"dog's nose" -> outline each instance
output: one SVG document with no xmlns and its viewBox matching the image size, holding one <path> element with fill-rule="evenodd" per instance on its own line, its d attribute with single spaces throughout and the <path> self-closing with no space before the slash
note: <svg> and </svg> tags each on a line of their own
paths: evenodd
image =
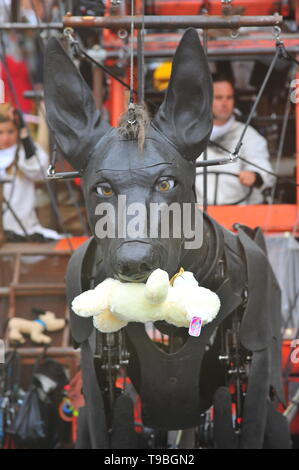
<svg viewBox="0 0 299 470">
<path fill-rule="evenodd" d="M 116 256 L 114 269 L 114 273 L 117 278 L 124 281 L 137 281 L 142 282 L 146 280 L 152 272 L 159 267 L 159 256 L 157 252 L 149 243 L 139 242 L 124 242 L 116 251 Z"/>
</svg>

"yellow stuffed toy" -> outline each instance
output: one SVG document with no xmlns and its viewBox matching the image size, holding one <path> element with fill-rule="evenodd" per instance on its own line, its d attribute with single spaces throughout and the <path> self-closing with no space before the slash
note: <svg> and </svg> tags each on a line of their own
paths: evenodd
<svg viewBox="0 0 299 470">
<path fill-rule="evenodd" d="M 189 327 L 189 333 L 194 336 L 198 336 L 202 326 L 212 321 L 216 316 L 220 308 L 220 301 L 218 295 L 208 289 L 199 286 L 192 273 L 187 271 L 180 274 L 170 285 L 168 273 L 158 268 L 149 277 L 146 283 L 123 283 L 117 280 L 109 278 L 98 285 L 95 289 L 86 291 L 75 298 L 72 303 L 72 310 L 81 317 L 93 317 L 94 326 L 101 332 L 106 333 L 118 331 L 129 322 L 154 322 L 162 319 L 178 327 Z"/>
<path fill-rule="evenodd" d="M 63 329 L 66 323 L 65 319 L 57 319 L 54 313 L 49 311 L 46 311 L 38 316 L 38 318 L 33 321 L 17 317 L 10 319 L 8 325 L 8 336 L 9 340 L 14 342 L 25 343 L 25 338 L 22 334 L 29 334 L 32 341 L 36 343 L 48 344 L 52 341 L 50 337 L 44 334 L 43 335 L 43 331 L 51 331 L 49 332 L 57 331 Z"/>
</svg>

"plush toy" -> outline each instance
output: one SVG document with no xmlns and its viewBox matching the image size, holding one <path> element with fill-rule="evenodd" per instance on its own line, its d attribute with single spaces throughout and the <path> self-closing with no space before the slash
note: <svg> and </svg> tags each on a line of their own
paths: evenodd
<svg viewBox="0 0 299 470">
<path fill-rule="evenodd" d="M 198 336 L 202 326 L 212 321 L 220 310 L 220 301 L 217 295 L 208 289 L 199 286 L 192 273 L 181 270 L 170 282 L 167 272 L 157 268 L 149 277 L 146 283 L 123 283 L 117 280 L 109 278 L 98 285 L 95 289 L 86 291 L 75 298 L 72 303 L 72 310 L 81 317 L 93 317 L 94 326 L 100 331 L 106 333 L 118 331 L 129 322 L 154 322 L 158 320 L 163 320 L 178 327 L 189 327 L 189 333 L 194 336 Z"/>
<path fill-rule="evenodd" d="M 44 334 L 43 335 L 43 331 L 51 331 L 49 332 L 57 331 L 63 329 L 66 323 L 64 319 L 57 319 L 54 313 L 49 311 L 45 311 L 45 312 L 39 315 L 37 319 L 31 321 L 23 318 L 15 317 L 9 320 L 8 327 L 9 332 L 8 335 L 9 340 L 24 343 L 25 341 L 23 334 L 29 334 L 32 341 L 38 343 L 48 344 L 52 341 L 50 337 Z"/>
</svg>

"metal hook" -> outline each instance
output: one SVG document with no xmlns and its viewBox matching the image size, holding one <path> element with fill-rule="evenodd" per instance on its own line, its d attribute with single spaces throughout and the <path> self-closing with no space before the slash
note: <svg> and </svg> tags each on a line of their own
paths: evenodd
<svg viewBox="0 0 299 470">
<path fill-rule="evenodd" d="M 78 41 L 73 37 L 74 32 L 73 28 L 69 27 L 68 27 L 63 30 L 63 35 L 66 37 L 70 44 L 74 57 L 78 58 L 80 54 L 80 50 Z"/>
<path fill-rule="evenodd" d="M 238 38 L 240 33 L 239 29 L 234 29 L 232 30 L 230 35 L 232 39 L 234 39 Z"/>
<path fill-rule="evenodd" d="M 73 35 L 74 31 L 74 29 L 70 27 L 65 27 L 63 31 L 63 35 L 67 38 L 72 42 L 74 42 L 75 41 L 72 35 Z"/>
<path fill-rule="evenodd" d="M 56 173 L 55 166 L 51 164 L 48 168 L 47 171 L 47 179 L 52 180 L 68 179 L 81 178 L 82 176 L 82 171 L 64 172 L 62 172 Z"/>
<path fill-rule="evenodd" d="M 232 163 L 239 159 L 239 153 L 233 152 L 235 153 L 230 153 L 228 158 L 230 163 Z"/>
<path fill-rule="evenodd" d="M 47 170 L 47 177 L 51 178 L 51 177 L 55 176 L 55 166 L 51 164 L 50 164 Z"/>
<path fill-rule="evenodd" d="M 136 124 L 137 122 L 136 115 L 135 104 L 132 102 L 130 102 L 128 109 L 128 114 L 129 114 L 127 122 L 131 125 L 131 126 Z"/>
<path fill-rule="evenodd" d="M 122 29 L 118 31 L 117 34 L 119 38 L 123 40 L 127 38 L 128 36 L 128 32 L 126 30 Z"/>
<path fill-rule="evenodd" d="M 280 43 L 281 37 L 280 39 L 281 29 L 279 26 L 274 26 L 273 28 L 273 32 L 272 32 L 277 41 L 279 41 Z"/>
</svg>

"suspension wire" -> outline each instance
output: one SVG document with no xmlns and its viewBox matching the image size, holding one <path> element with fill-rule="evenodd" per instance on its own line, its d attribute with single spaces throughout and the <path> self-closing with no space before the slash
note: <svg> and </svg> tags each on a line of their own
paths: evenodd
<svg viewBox="0 0 299 470">
<path fill-rule="evenodd" d="M 252 119 L 263 94 L 270 77 L 275 66 L 277 61 L 281 55 L 281 49 L 283 45 L 281 42 L 278 42 L 276 46 L 277 46 L 275 54 L 271 64 L 268 70 L 265 78 L 261 88 L 260 89 L 257 97 L 248 117 L 245 126 L 235 147 L 233 154 L 237 158 L 239 155 L 240 150 L 243 144 L 243 140 Z"/>
<path fill-rule="evenodd" d="M 286 103 L 284 117 L 281 132 L 278 150 L 277 153 L 275 168 L 275 173 L 278 174 L 280 168 L 283 151 L 284 146 L 288 122 L 291 109 L 291 101 L 290 96 L 291 92 L 289 92 L 287 96 L 287 101 Z M 271 192 L 270 200 L 273 205 L 274 198 L 274 195 L 277 184 L 277 180 L 276 180 Z"/>
<path fill-rule="evenodd" d="M 285 107 L 285 111 L 283 121 L 279 142 L 275 166 L 275 172 L 278 176 L 279 172 L 281 163 L 286 134 L 291 108 L 291 90 L 287 95 L 287 99 Z M 269 232 L 268 231 L 269 224 L 272 216 L 274 201 L 275 193 L 276 187 L 277 189 L 278 178 L 276 178 L 272 188 L 271 189 L 270 199 L 269 206 L 270 204 L 270 209 L 267 214 L 265 225 L 265 232 Z"/>
<path fill-rule="evenodd" d="M 134 87 L 134 0 L 131 0 L 131 34 L 130 61 L 130 92 L 129 101 L 130 103 L 134 103 L 134 97 L 133 93 Z"/>
<path fill-rule="evenodd" d="M 134 101 L 132 96 L 133 94 L 138 95 L 138 91 L 135 90 L 133 85 L 134 79 L 133 73 L 134 69 L 134 46 L 133 42 L 134 34 L 134 21 L 132 18 L 131 26 L 131 42 L 130 65 L 130 84 L 128 84 L 124 81 L 116 74 L 108 68 L 103 64 L 99 62 L 92 57 L 82 48 L 77 40 L 73 36 L 73 29 L 69 27 L 64 29 L 64 34 L 68 39 L 70 41 L 70 45 L 73 51 L 74 56 L 77 57 L 81 54 L 87 59 L 100 68 L 130 91 L 130 103 L 132 99 Z M 134 0 L 131 0 L 131 14 L 133 18 L 134 12 L 134 6 L 133 4 Z"/>
<path fill-rule="evenodd" d="M 71 46 L 75 44 L 74 50 L 76 46 L 76 52 L 74 52 L 74 56 L 82 54 L 84 57 L 100 68 L 104 71 L 110 76 L 120 83 L 129 90 L 130 90 L 130 86 L 111 70 L 104 65 L 97 61 L 92 57 L 79 45 L 78 41 L 73 38 L 71 34 L 68 30 L 72 28 L 66 28 L 65 30 L 65 34 L 71 42 Z M 137 91 L 133 89 L 133 93 L 137 96 Z"/>
<path fill-rule="evenodd" d="M 276 173 L 266 169 L 250 161 L 243 157 L 239 156 L 238 155 L 238 159 L 239 159 L 250 165 L 255 167 L 275 177 L 285 181 L 289 182 L 295 186 L 299 187 L 299 184 L 298 184 L 292 180 L 290 178 L 281 176 Z M 210 140 L 208 144 L 218 148 L 224 152 L 230 155 L 233 153 L 218 143 Z"/>
<path fill-rule="evenodd" d="M 145 0 L 142 0 L 142 19 L 141 38 L 141 55 L 142 71 L 142 75 L 141 73 L 142 78 L 141 97 L 141 103 L 143 103 L 145 99 L 145 82 L 144 69 L 145 65 L 144 54 L 144 48 L 145 28 Z"/>
<path fill-rule="evenodd" d="M 8 209 L 12 214 L 18 224 L 23 232 L 25 236 L 25 238 L 30 238 L 29 234 L 28 233 L 20 219 L 17 215 L 12 206 L 10 203 L 10 201 L 8 200 L 2 195 L 3 202 L 5 203 Z"/>
<path fill-rule="evenodd" d="M 91 62 L 98 67 L 102 69 L 102 70 L 121 84 L 127 89 L 130 90 L 130 85 L 125 82 L 119 77 L 111 70 L 101 63 L 96 60 L 87 53 L 80 45 L 78 41 L 73 38 L 73 29 L 69 27 L 64 29 L 64 34 L 70 42 L 71 49 L 75 58 L 82 56 Z M 138 96 L 138 91 L 133 88 L 132 93 L 136 96 Z M 150 103 L 155 106 L 157 105 L 151 100 L 146 100 Z"/>
<path fill-rule="evenodd" d="M 140 31 L 138 31 L 137 47 L 138 69 L 138 103 L 143 105 L 144 101 L 144 47 L 144 37 L 145 33 L 144 22 L 144 0 L 142 0 L 142 26 Z"/>
<path fill-rule="evenodd" d="M 243 144 L 243 140 L 259 103 L 270 78 L 273 70 L 279 58 L 286 58 L 286 54 L 291 57 L 287 52 L 283 43 L 280 38 L 280 34 L 281 30 L 279 27 L 274 27 L 274 35 L 276 38 L 276 51 L 270 66 L 254 103 L 238 141 L 233 152 L 230 152 L 215 142 L 209 141 L 210 145 L 217 146 L 229 154 L 229 159 L 225 160 L 219 159 L 213 160 L 209 160 L 205 159 L 205 153 L 204 156 L 204 160 L 196 163 L 196 167 L 204 167 L 205 172 L 206 167 L 212 165 L 217 165 L 221 164 L 232 163 L 238 159 L 242 160 L 276 177 L 280 177 L 274 173 L 248 161 L 244 158 L 239 155 L 240 150 Z"/>
<path fill-rule="evenodd" d="M 207 194 L 208 188 L 208 170 L 206 166 L 203 169 L 203 211 L 207 213 L 208 205 L 208 198 Z M 206 57 L 208 54 L 208 35 L 207 30 L 204 30 L 203 34 L 204 46 L 204 50 Z M 207 161 L 208 160 L 208 156 L 207 147 L 204 151 L 203 157 L 203 161 Z"/>
<path fill-rule="evenodd" d="M 130 42 L 131 40 L 130 47 L 130 89 L 129 96 L 128 115 L 127 122 L 132 128 L 136 123 L 136 111 L 134 99 L 134 0 L 131 0 L 131 27 Z"/>
</svg>

